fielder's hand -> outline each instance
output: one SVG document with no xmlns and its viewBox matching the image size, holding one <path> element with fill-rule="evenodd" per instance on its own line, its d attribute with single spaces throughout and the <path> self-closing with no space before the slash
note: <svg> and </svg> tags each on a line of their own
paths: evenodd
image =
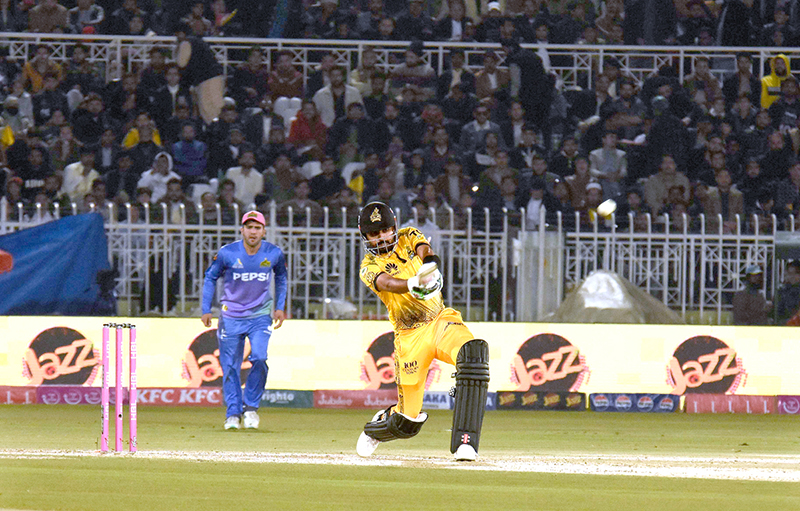
<svg viewBox="0 0 800 511">
<path fill-rule="evenodd" d="M 443 278 L 435 262 L 430 262 L 422 265 L 416 275 L 407 280 L 409 292 L 416 298 L 422 300 L 427 300 L 433 298 L 443 288 Z"/>
</svg>

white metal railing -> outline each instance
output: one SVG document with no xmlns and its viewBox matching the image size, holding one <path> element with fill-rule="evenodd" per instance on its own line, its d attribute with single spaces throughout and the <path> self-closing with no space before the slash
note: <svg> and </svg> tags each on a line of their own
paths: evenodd
<svg viewBox="0 0 800 511">
<path fill-rule="evenodd" d="M 800 48 L 741 47 L 650 46 L 573 45 L 546 45 L 553 70 L 567 87 L 591 86 L 594 73 L 610 57 L 620 62 L 622 72 L 640 82 L 665 65 L 675 66 L 680 80 L 692 72 L 692 59 L 701 55 L 710 58 L 712 72 L 721 79 L 724 74 L 735 69 L 736 52 L 747 51 L 753 56 L 754 74 L 760 76 L 769 71 L 767 63 L 772 56 L 782 53 L 791 59 L 800 57 Z M 337 64 L 349 71 L 356 68 L 366 47 L 374 47 L 378 56 L 378 66 L 388 71 L 403 62 L 407 42 L 396 42 L 357 40 L 275 39 L 238 38 L 206 38 L 228 76 L 239 63 L 245 62 L 248 49 L 256 44 L 262 48 L 267 62 L 273 62 L 278 51 L 287 50 L 292 53 L 294 65 L 302 71 L 305 79 L 320 61 L 323 53 L 332 52 Z M 68 61 L 71 47 L 81 42 L 90 48 L 88 60 L 103 67 L 107 81 L 121 78 L 123 73 L 147 64 L 152 47 L 174 48 L 174 37 L 121 36 L 9 33 L 0 33 L 0 44 L 8 46 L 10 59 L 22 63 L 33 57 L 35 45 L 45 44 L 51 47 L 53 60 Z M 477 69 L 482 65 L 482 55 L 489 48 L 499 49 L 497 43 L 472 43 L 426 42 L 424 59 L 439 73 L 447 68 L 449 49 L 459 48 L 465 51 L 468 68 Z M 523 47 L 538 49 L 538 45 L 527 45 Z"/>
<path fill-rule="evenodd" d="M 605 269 L 619 274 L 691 321 L 725 322 L 733 293 L 740 288 L 744 267 L 755 262 L 765 268 L 764 292 L 771 297 L 782 278 L 782 263 L 775 256 L 776 218 L 766 230 L 758 217 L 737 219 L 735 230 L 724 233 L 721 218 L 645 217 L 645 224 L 635 224 L 632 216 L 582 225 L 576 214 L 574 229 L 568 229 L 561 213 L 552 225 L 542 224 L 529 231 L 523 211 L 502 211 L 501 222 L 490 222 L 488 210 L 465 211 L 465 228 L 456 228 L 457 213 L 448 208 L 432 212 L 427 221 L 414 214 L 408 218 L 431 238 L 431 242 L 442 256 L 446 299 L 472 320 L 541 321 L 558 307 L 566 294 L 594 270 Z M 180 223 L 168 223 L 166 205 L 145 208 L 137 220 L 130 204 L 120 208 L 111 203 L 101 206 L 89 205 L 90 210 L 104 215 L 111 262 L 119 272 L 117 290 L 119 298 L 130 306 L 130 315 L 170 312 L 179 315 L 198 315 L 204 271 L 220 247 L 239 238 L 239 226 L 223 223 L 223 218 L 240 218 L 238 209 L 226 216 L 218 204 L 211 212 L 198 207 L 198 223 L 186 223 L 186 209 L 180 208 Z M 376 297 L 359 282 L 358 269 L 363 253 L 361 237 L 347 213 L 325 209 L 322 221 L 312 224 L 310 212 L 289 211 L 284 219 L 273 202 L 268 212 L 267 240 L 281 247 L 286 253 L 290 284 L 288 310 L 295 318 L 382 318 L 386 312 Z M 64 213 L 73 214 L 80 210 L 74 203 L 67 212 L 37 206 L 10 205 L 0 199 L 0 235 L 49 221 Z M 398 224 L 406 222 L 402 212 L 398 212 Z M 794 232 L 793 220 L 785 227 Z"/>
</svg>

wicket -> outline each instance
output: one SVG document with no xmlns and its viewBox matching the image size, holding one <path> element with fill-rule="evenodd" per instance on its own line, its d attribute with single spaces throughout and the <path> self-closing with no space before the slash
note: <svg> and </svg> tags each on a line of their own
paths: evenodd
<svg viewBox="0 0 800 511">
<path fill-rule="evenodd" d="M 100 452 L 109 452 L 109 418 L 110 398 L 109 375 L 110 330 L 114 329 L 115 337 L 115 452 L 123 452 L 123 403 L 124 399 L 123 390 L 123 332 L 128 331 L 129 363 L 129 389 L 128 393 L 129 409 L 129 452 L 137 452 L 137 392 L 136 369 L 137 346 L 135 325 L 108 323 L 103 325 L 102 351 L 101 429 Z"/>
</svg>

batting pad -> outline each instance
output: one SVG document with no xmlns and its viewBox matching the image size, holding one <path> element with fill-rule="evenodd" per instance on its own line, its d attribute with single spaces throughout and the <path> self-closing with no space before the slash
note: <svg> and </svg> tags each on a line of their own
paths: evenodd
<svg viewBox="0 0 800 511">
<path fill-rule="evenodd" d="M 451 441 L 451 452 L 455 453 L 461 444 L 470 444 L 477 452 L 479 445 L 479 441 L 485 409 L 489 382 L 488 345 L 485 340 L 475 339 L 464 344 L 458 352 L 456 364 L 456 379 L 455 400 Z"/>
</svg>

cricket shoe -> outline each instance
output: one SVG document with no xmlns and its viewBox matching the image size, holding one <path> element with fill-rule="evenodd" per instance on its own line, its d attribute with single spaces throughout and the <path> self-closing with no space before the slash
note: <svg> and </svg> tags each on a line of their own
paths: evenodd
<svg viewBox="0 0 800 511">
<path fill-rule="evenodd" d="M 358 455 L 364 457 L 371 456 L 381 442 L 380 441 L 369 436 L 364 432 L 362 431 L 358 439 L 356 449 Z M 372 422 L 376 421 L 384 414 L 385 410 L 379 410 L 373 417 L 371 421 Z"/>
<path fill-rule="evenodd" d="M 368 457 L 372 455 L 377 448 L 380 443 L 380 441 L 369 436 L 364 432 L 362 432 L 359 437 L 357 443 L 356 450 L 358 455 L 362 457 Z"/>
<path fill-rule="evenodd" d="M 455 461 L 474 461 L 477 459 L 478 455 L 475 449 L 471 445 L 467 444 L 461 444 L 458 448 L 454 454 Z"/>
<path fill-rule="evenodd" d="M 237 414 L 226 418 L 224 425 L 224 430 L 238 430 L 240 427 L 240 418 Z"/>
<path fill-rule="evenodd" d="M 245 411 L 244 414 L 243 424 L 245 429 L 258 429 L 260 421 L 260 419 L 256 411 Z"/>
</svg>

